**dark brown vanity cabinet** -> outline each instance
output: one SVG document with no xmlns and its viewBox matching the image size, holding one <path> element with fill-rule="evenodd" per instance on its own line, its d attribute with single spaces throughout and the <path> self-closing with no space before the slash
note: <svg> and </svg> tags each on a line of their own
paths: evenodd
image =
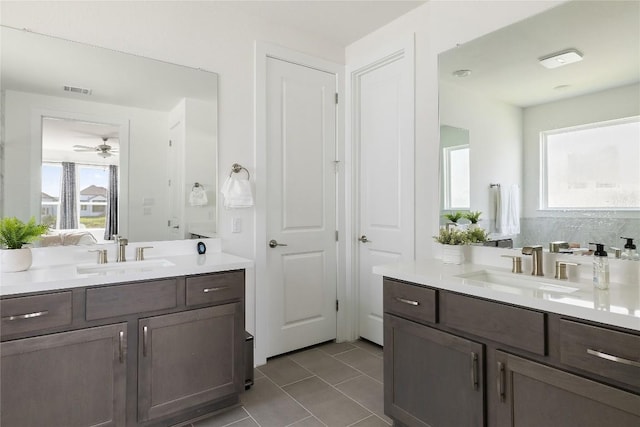
<svg viewBox="0 0 640 427">
<path fill-rule="evenodd" d="M 516 426 L 521 427 L 601 427 L 605 426 L 626 427 L 640 427 L 640 396 L 568 372 L 507 353 L 498 351 L 496 359 L 498 366 L 498 374 L 497 387 L 499 395 L 499 402 L 496 407 L 498 427 Z"/>
<path fill-rule="evenodd" d="M 138 383 L 138 400 L 139 420 L 144 421 L 157 418 L 235 393 L 244 391 L 244 367 L 243 354 L 244 332 L 243 310 L 240 302 L 142 319 L 139 322 Z"/>
<path fill-rule="evenodd" d="M 110 325 L 2 342 L 0 346 L 1 362 L 1 412 L 0 425 L 8 427 L 46 426 L 84 427 L 89 426 L 125 426 L 126 384 L 127 365 L 126 360 L 126 323 Z"/>
<path fill-rule="evenodd" d="M 545 312 L 385 278 L 384 283 L 384 353 L 385 413 L 401 426 L 445 427 L 450 426 L 543 427 L 635 427 L 640 426 L 640 333 L 628 331 Z"/>
<path fill-rule="evenodd" d="M 63 290 L 54 293 L 4 297 L 0 300 L 2 341 L 0 345 L 1 389 L 0 426 L 5 427 L 26 427 L 49 426 L 82 427 L 107 426 L 150 427 L 175 425 L 237 403 L 244 388 L 244 269 L 222 272 Z"/>
<path fill-rule="evenodd" d="M 385 412 L 396 420 L 408 426 L 435 426 L 450 427 L 483 425 L 484 383 L 482 364 L 484 364 L 483 345 L 445 332 L 391 315 L 384 314 L 384 364 Z"/>
</svg>

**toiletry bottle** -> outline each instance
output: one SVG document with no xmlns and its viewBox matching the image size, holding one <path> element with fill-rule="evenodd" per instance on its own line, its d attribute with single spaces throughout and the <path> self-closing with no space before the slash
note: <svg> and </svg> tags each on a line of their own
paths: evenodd
<svg viewBox="0 0 640 427">
<path fill-rule="evenodd" d="M 636 245 L 633 242 L 633 238 L 623 237 L 620 238 L 622 239 L 626 239 L 627 241 L 624 247 L 624 250 L 621 256 L 622 259 L 629 260 L 639 260 L 640 258 L 640 253 L 639 255 L 636 249 Z"/>
<path fill-rule="evenodd" d="M 590 243 L 596 245 L 596 251 L 594 252 L 593 265 L 593 283 L 596 288 L 606 290 L 604 289 L 608 289 L 609 283 L 609 266 L 608 255 L 604 248 L 604 244 L 594 243 Z"/>
</svg>

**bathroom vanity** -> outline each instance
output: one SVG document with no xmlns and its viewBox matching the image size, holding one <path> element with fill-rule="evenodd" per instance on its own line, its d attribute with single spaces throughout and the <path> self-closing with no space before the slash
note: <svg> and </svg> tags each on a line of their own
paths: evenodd
<svg viewBox="0 0 640 427">
<path fill-rule="evenodd" d="M 522 276 L 498 286 L 468 277 L 487 277 L 486 269 L 470 264 L 453 266 L 434 260 L 374 267 L 374 272 L 383 276 L 384 302 L 384 366 L 385 412 L 400 426 L 581 426 L 640 426 L 640 302 L 638 285 L 612 285 L 609 291 L 597 292 L 583 283 L 568 282 L 564 287 L 552 279 L 540 278 L 538 283 L 529 276 Z"/>
<path fill-rule="evenodd" d="M 244 346 L 245 342 L 245 269 L 252 265 L 251 261 L 221 253 L 187 254 L 163 257 L 166 265 L 136 269 L 134 260 L 125 270 L 99 270 L 89 273 L 77 273 L 81 269 L 75 265 L 36 266 L 27 272 L 2 274 L 0 366 L 2 370 L 1 425 L 22 427 L 40 425 L 79 426 L 168 426 L 236 404 L 245 386 Z M 44 277 L 47 270 L 52 280 L 29 281 L 23 276 Z M 16 292 L 16 285 L 22 285 L 24 292 Z M 68 272 L 67 286 L 61 279 Z"/>
</svg>

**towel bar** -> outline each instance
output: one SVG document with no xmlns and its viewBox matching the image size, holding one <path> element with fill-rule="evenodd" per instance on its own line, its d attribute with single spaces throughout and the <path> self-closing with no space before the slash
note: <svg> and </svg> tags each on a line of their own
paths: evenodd
<svg viewBox="0 0 640 427">
<path fill-rule="evenodd" d="M 491 188 L 498 187 L 498 188 L 502 186 L 498 183 L 492 183 L 488 186 Z"/>
</svg>

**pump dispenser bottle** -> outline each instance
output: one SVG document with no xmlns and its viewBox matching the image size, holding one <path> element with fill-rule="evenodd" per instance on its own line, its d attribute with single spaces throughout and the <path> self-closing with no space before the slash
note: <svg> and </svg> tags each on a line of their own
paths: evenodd
<svg viewBox="0 0 640 427">
<path fill-rule="evenodd" d="M 604 244 L 594 243 L 590 243 L 596 245 L 596 251 L 594 252 L 593 269 L 593 283 L 596 288 L 604 290 L 608 289 L 609 285 L 609 266 L 608 255 L 604 248 Z"/>
<path fill-rule="evenodd" d="M 640 254 L 636 251 L 636 246 L 633 242 L 633 238 L 621 237 L 621 239 L 626 239 L 627 241 L 624 247 L 624 250 L 621 255 L 621 258 L 625 260 L 636 260 L 634 261 L 640 260 Z"/>
</svg>

